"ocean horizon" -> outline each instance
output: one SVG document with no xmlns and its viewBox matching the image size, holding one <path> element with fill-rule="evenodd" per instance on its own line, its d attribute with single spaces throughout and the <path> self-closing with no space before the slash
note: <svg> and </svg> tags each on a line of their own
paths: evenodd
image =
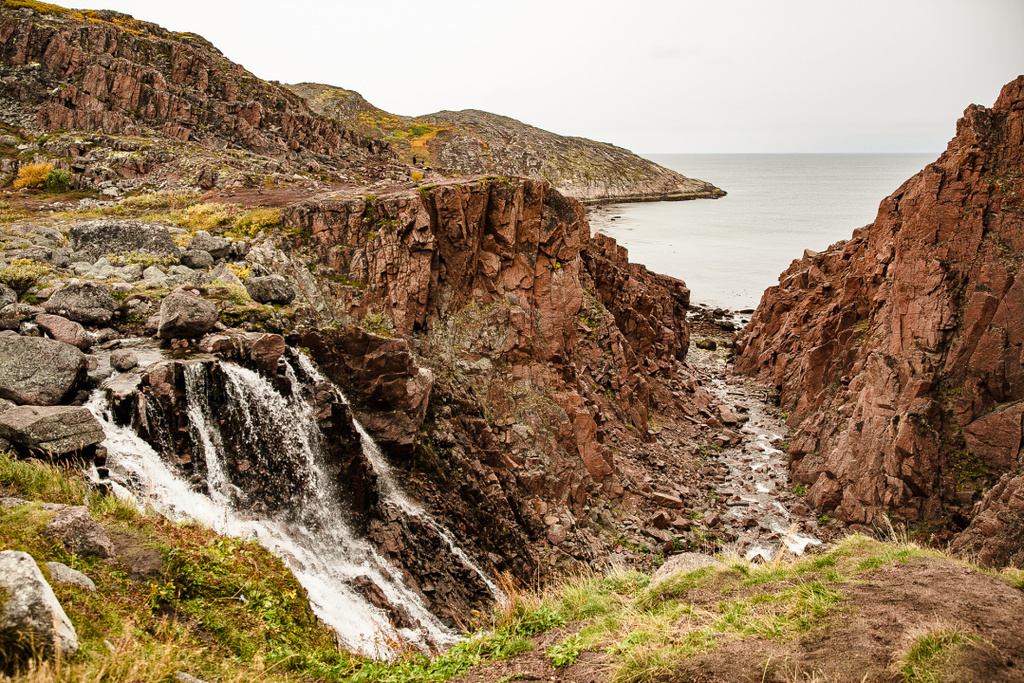
<svg viewBox="0 0 1024 683">
<path fill-rule="evenodd" d="M 587 208 L 592 230 L 612 237 L 629 251 L 630 260 L 647 266 L 650 270 L 686 281 L 693 302 L 736 310 L 755 308 L 765 289 L 778 283 L 778 276 L 807 249 L 821 251 L 874 220 L 880 202 L 939 155 L 928 153 L 793 153 L 726 154 L 648 154 L 644 157 L 687 176 L 710 182 L 729 193 L 720 199 L 603 205 Z"/>
</svg>

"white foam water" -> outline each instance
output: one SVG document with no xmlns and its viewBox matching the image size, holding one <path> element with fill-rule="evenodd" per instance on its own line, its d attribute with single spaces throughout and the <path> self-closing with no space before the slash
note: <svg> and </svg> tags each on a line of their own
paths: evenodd
<svg viewBox="0 0 1024 683">
<path fill-rule="evenodd" d="M 245 496 L 229 481 L 221 447 L 223 440 L 205 397 L 204 369 L 200 363 L 186 367 L 190 430 L 203 450 L 207 465 L 208 495 L 193 491 L 152 448 L 131 429 L 114 424 L 102 391 L 96 392 L 87 405 L 105 428 L 109 465 L 124 472 L 138 502 L 176 520 L 194 520 L 226 535 L 256 540 L 283 559 L 306 590 L 315 613 L 337 632 L 339 643 L 346 648 L 374 658 L 387 659 L 398 655 L 394 643 L 409 643 L 428 648 L 452 643 L 459 637 L 428 610 L 421 598 L 398 578 L 402 575 L 349 527 L 329 477 L 325 474 L 316 445 L 321 436 L 309 406 L 303 401 L 284 398 L 266 379 L 251 371 L 229 363 L 221 363 L 231 401 L 246 415 L 252 429 L 276 429 L 281 448 L 286 448 L 297 465 L 305 468 L 310 481 L 298 514 L 287 517 L 254 516 L 238 506 Z M 364 576 L 380 588 L 391 605 L 404 609 L 417 628 L 394 627 L 385 611 L 373 605 L 350 585 Z"/>
</svg>

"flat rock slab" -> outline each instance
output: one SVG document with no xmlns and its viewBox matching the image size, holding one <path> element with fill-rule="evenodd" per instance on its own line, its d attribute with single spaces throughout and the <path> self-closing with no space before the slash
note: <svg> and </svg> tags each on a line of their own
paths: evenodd
<svg viewBox="0 0 1024 683">
<path fill-rule="evenodd" d="M 59 562 L 47 562 L 46 565 L 52 582 L 56 584 L 67 584 L 77 586 L 86 590 L 95 591 L 96 587 L 93 581 L 87 575 Z"/>
<path fill-rule="evenodd" d="M 6 653 L 17 653 L 19 648 L 27 658 L 36 650 L 51 657 L 59 652 L 61 657 L 68 657 L 78 650 L 77 633 L 33 558 L 26 552 L 7 550 L 0 552 L 0 584 L 4 589 L 6 596 L 0 608 L 0 648 Z"/>
<path fill-rule="evenodd" d="M 89 410 L 83 407 L 65 406 L 20 406 L 0 412 L 0 437 L 29 448 L 45 451 L 53 455 L 72 453 L 103 441 L 105 435 L 102 427 Z"/>
<path fill-rule="evenodd" d="M 98 256 L 106 254 L 119 254 L 127 252 L 143 252 L 157 255 L 178 257 L 181 251 L 168 230 L 169 224 L 165 222 L 153 222 L 134 220 L 104 219 L 80 223 L 71 227 L 68 234 L 73 250 L 86 250 Z"/>
</svg>

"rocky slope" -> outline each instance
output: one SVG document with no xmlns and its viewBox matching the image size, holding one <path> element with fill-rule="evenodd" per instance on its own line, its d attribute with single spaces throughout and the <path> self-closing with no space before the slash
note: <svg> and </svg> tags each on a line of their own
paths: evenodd
<svg viewBox="0 0 1024 683">
<path fill-rule="evenodd" d="M 972 549 L 987 562 L 1021 564 L 1024 535 L 1020 473 L 1024 387 L 1021 358 L 1024 281 L 1018 275 L 1024 249 L 1024 79 L 1006 85 L 992 109 L 971 105 L 957 125 L 957 133 L 944 154 L 882 202 L 875 222 L 820 254 L 805 252 L 765 294 L 743 337 L 735 370 L 769 379 L 796 432 L 790 450 L 793 481 L 810 486 L 808 498 L 817 508 L 853 523 L 878 523 L 883 513 L 951 532 L 962 531 L 956 547 Z"/>
<path fill-rule="evenodd" d="M 308 101 L 311 108 L 368 137 L 386 140 L 410 163 L 425 164 L 445 174 L 522 176 L 545 180 L 563 194 L 584 202 L 639 201 L 719 197 L 725 192 L 704 181 L 688 178 L 615 146 L 582 138 L 557 135 L 503 116 L 475 110 L 447 111 L 416 117 L 397 116 L 376 108 L 355 92 L 327 85 L 304 83 L 288 87 Z"/>
</svg>

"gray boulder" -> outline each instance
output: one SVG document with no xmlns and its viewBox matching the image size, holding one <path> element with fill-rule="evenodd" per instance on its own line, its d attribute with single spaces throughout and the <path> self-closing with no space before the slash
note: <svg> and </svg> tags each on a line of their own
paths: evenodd
<svg viewBox="0 0 1024 683">
<path fill-rule="evenodd" d="M 18 301 L 18 297 L 15 291 L 5 284 L 0 283 L 0 309 L 1 309 L 10 304 L 14 304 Z"/>
<path fill-rule="evenodd" d="M 92 343 L 86 330 L 81 324 L 60 316 L 49 314 L 40 314 L 35 317 L 33 321 L 41 329 L 54 339 L 71 345 L 84 350 L 89 348 Z"/>
<path fill-rule="evenodd" d="M 77 633 L 33 558 L 28 553 L 12 550 L 0 551 L 0 583 L 6 595 L 0 609 L 0 649 L 6 654 L 28 658 L 37 653 L 52 656 L 69 657 L 78 650 Z"/>
<path fill-rule="evenodd" d="M 187 290 L 177 290 L 165 298 L 161 304 L 157 337 L 163 338 L 187 338 L 200 337 L 213 329 L 218 319 L 218 311 L 214 304 Z"/>
<path fill-rule="evenodd" d="M 245 280 L 244 284 L 251 298 L 259 303 L 286 304 L 291 302 L 297 294 L 294 289 L 280 274 L 261 277 L 250 277 Z"/>
<path fill-rule="evenodd" d="M 142 274 L 143 279 L 146 284 L 157 285 L 161 285 L 165 283 L 167 279 L 167 275 L 156 266 L 150 266 L 144 270 Z"/>
<path fill-rule="evenodd" d="M 202 250 L 207 252 L 215 259 L 223 258 L 229 254 L 231 250 L 231 240 L 221 237 L 213 237 L 209 232 L 200 230 L 196 232 L 190 241 L 188 247 L 191 250 Z"/>
<path fill-rule="evenodd" d="M 68 236 L 73 250 L 86 250 L 95 255 L 141 252 L 164 256 L 180 257 L 180 249 L 169 232 L 167 223 L 132 220 L 102 219 L 78 224 L 70 228 Z"/>
<path fill-rule="evenodd" d="M 50 578 L 53 583 L 74 585 L 87 590 L 95 591 L 96 587 L 93 581 L 86 575 L 59 562 L 47 562 L 46 564 Z"/>
<path fill-rule="evenodd" d="M 108 323 L 111 319 L 114 311 L 118 308 L 117 302 L 105 285 L 93 282 L 83 282 L 70 285 L 54 293 L 47 301 L 44 306 L 47 312 L 54 313 L 87 325 L 99 325 Z"/>
<path fill-rule="evenodd" d="M 87 447 L 102 442 L 105 437 L 102 427 L 89 410 L 83 407 L 71 406 L 33 406 L 25 405 L 8 409 L 0 413 L 0 437 L 30 449 L 44 451 L 52 455 L 59 455 L 78 452 Z"/>
<path fill-rule="evenodd" d="M 44 338 L 13 336 L 0 337 L 0 398 L 6 398 L 17 403 L 44 406 L 55 405 L 74 390 L 86 374 L 86 357 L 80 350 L 64 342 Z"/>
<path fill-rule="evenodd" d="M 43 530 L 44 534 L 56 540 L 69 551 L 81 556 L 95 556 L 106 558 L 114 556 L 114 547 L 103 527 L 93 520 L 86 506 L 71 506 L 60 510 Z"/>
<path fill-rule="evenodd" d="M 215 261 L 213 256 L 205 250 L 190 248 L 184 252 L 181 259 L 182 264 L 193 269 L 207 269 L 212 267 Z"/>
<path fill-rule="evenodd" d="M 235 285 L 241 285 L 242 281 L 228 268 L 226 264 L 222 263 L 216 266 L 209 274 L 214 282 L 218 282 Z"/>
</svg>

